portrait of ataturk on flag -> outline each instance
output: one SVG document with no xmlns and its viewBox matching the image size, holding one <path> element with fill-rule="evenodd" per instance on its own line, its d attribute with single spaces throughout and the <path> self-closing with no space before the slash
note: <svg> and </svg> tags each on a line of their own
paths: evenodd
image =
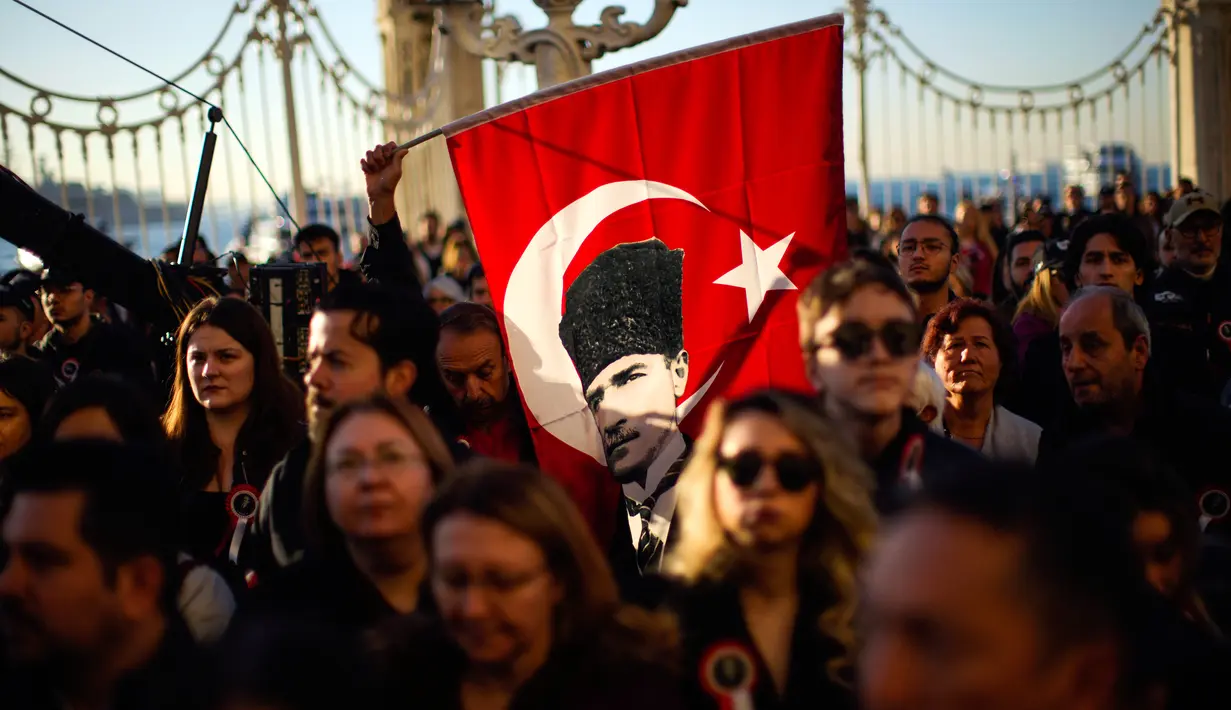
<svg viewBox="0 0 1231 710">
<path fill-rule="evenodd" d="M 561 340 L 581 379 L 585 400 L 598 428 L 608 469 L 625 490 L 625 509 L 637 551 L 638 567 L 643 570 L 659 562 L 674 503 L 673 489 L 688 447 L 678 425 L 677 404 L 687 385 L 690 360 L 684 346 L 683 307 L 683 249 L 669 249 L 658 238 L 619 245 L 602 252 L 581 273 L 566 291 L 564 311 L 559 328 Z"/>
</svg>

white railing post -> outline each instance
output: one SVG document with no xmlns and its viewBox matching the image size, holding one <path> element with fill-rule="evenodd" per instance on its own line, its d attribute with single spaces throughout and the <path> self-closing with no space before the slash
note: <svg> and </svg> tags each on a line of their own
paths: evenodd
<svg viewBox="0 0 1231 710">
<path fill-rule="evenodd" d="M 866 217 L 871 209 L 870 201 L 871 193 L 868 157 L 867 122 L 866 108 L 867 102 L 867 92 L 866 79 L 868 64 L 865 42 L 867 23 L 868 0 L 850 0 L 848 9 L 852 22 L 852 31 L 855 42 L 855 53 L 852 59 L 857 78 L 856 83 L 857 122 L 858 130 L 857 157 L 860 171 L 858 196 L 861 214 Z"/>
<path fill-rule="evenodd" d="M 278 14 L 278 29 L 277 52 L 280 58 L 284 95 L 292 186 L 290 211 L 301 226 L 305 225 L 308 219 L 306 194 L 303 183 L 296 114 L 292 82 L 292 69 L 293 55 L 292 46 L 288 36 L 287 17 L 289 10 L 289 0 L 272 0 Z"/>
</svg>

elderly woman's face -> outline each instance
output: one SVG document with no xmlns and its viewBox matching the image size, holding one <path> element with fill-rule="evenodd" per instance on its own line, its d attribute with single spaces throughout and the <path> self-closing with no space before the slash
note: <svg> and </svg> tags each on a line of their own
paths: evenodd
<svg viewBox="0 0 1231 710">
<path fill-rule="evenodd" d="M 944 383 L 946 390 L 953 394 L 975 394 L 993 391 L 1001 372 L 1001 359 L 993 337 L 992 327 L 984 318 L 971 316 L 961 321 L 954 333 L 945 336 L 935 359 L 935 368 Z"/>
</svg>

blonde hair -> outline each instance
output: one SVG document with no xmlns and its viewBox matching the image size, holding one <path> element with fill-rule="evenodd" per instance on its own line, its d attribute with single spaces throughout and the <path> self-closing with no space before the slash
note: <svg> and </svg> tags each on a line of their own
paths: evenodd
<svg viewBox="0 0 1231 710">
<path fill-rule="evenodd" d="M 1015 312 L 1013 320 L 1014 322 L 1024 314 L 1031 314 L 1044 320 L 1054 327 L 1058 325 L 1061 305 L 1056 297 L 1055 289 L 1052 282 L 1053 277 L 1051 271 L 1046 268 L 1041 268 L 1036 273 L 1029 291 L 1022 299 Z"/>
<path fill-rule="evenodd" d="M 969 236 L 973 238 L 985 248 L 994 262 L 999 256 L 999 249 L 990 231 L 990 221 L 971 200 L 963 200 L 958 206 L 955 212 L 956 222 L 955 226 L 960 237 Z M 967 213 L 973 213 L 975 222 L 973 235 L 963 227 L 964 218 Z"/>
<path fill-rule="evenodd" d="M 713 489 L 717 471 L 718 450 L 727 425 L 737 417 L 754 411 L 772 415 L 807 448 L 823 472 L 817 503 L 800 553 L 799 567 L 802 580 L 823 584 L 831 590 L 836 600 L 816 620 L 819 630 L 839 644 L 844 654 L 828 663 L 828 673 L 837 683 L 850 684 L 844 673 L 852 669 L 856 642 L 854 627 L 858 596 L 856 574 L 862 558 L 872 544 L 878 522 L 872 499 L 874 475 L 842 439 L 836 428 L 807 403 L 792 395 L 767 391 L 731 403 L 716 402 L 709 408 L 704 429 L 677 486 L 678 522 L 672 532 L 675 542 L 665 562 L 665 571 L 689 584 L 704 582 L 736 582 L 742 559 L 721 527 L 714 510 Z"/>
<path fill-rule="evenodd" d="M 464 278 L 467 274 L 457 273 L 463 250 L 471 257 L 471 265 L 479 263 L 478 254 L 471 241 L 462 234 L 454 234 L 445 240 L 441 254 L 441 271 L 457 278 Z"/>
</svg>

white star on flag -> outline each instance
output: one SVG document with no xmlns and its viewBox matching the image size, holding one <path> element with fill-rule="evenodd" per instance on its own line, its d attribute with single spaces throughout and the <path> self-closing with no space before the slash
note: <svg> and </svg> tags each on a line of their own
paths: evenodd
<svg viewBox="0 0 1231 710">
<path fill-rule="evenodd" d="M 752 239 L 741 230 L 740 235 L 742 263 L 713 282 L 716 285 L 723 285 L 741 288 L 745 290 L 748 318 L 751 324 L 768 292 L 776 290 L 797 290 L 796 285 L 780 270 L 779 265 L 795 233 L 791 233 L 766 249 L 760 249 Z"/>
</svg>

